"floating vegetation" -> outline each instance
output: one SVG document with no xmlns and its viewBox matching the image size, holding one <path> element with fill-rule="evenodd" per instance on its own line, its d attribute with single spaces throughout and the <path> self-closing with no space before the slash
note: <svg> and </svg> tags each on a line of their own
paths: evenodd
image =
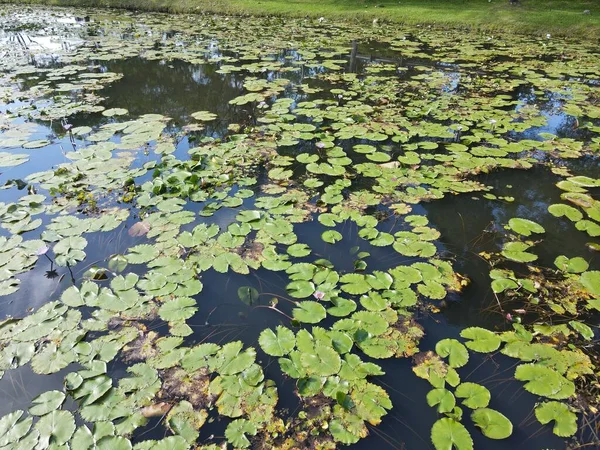
<svg viewBox="0 0 600 450">
<path fill-rule="evenodd" d="M 37 8 L 20 10 L 5 5 L 0 40 L 3 57 L 0 76 L 0 286 L 5 318 L 0 324 L 0 385 L 25 372 L 39 380 L 59 376 L 60 382 L 36 394 L 26 395 L 0 419 L 0 448 L 28 449 L 336 448 L 380 436 L 390 448 L 399 443 L 381 431 L 400 407 L 393 397 L 411 383 L 428 392 L 416 400 L 436 414 L 419 442 L 440 449 L 494 448 L 494 442 L 512 439 L 535 421 L 532 434 L 542 426 L 545 442 L 565 442 L 574 448 L 598 445 L 600 269 L 590 250 L 600 249 L 600 203 L 595 197 L 600 144 L 599 57 L 593 44 L 510 36 L 488 36 L 417 28 L 409 30 L 270 18 L 188 17 Z M 514 205 L 510 216 L 495 208 L 493 224 L 477 234 L 494 236 L 486 250 L 468 255 L 485 267 L 485 286 L 460 273 L 460 252 L 449 245 L 443 222 L 433 222 L 428 207 L 451 200 L 480 202 L 462 220 L 463 231 L 487 206 Z M 445 311 L 467 301 L 465 293 L 473 289 L 491 299 L 492 322 L 475 317 L 449 328 Z M 536 170 L 554 178 L 554 196 L 533 214 L 521 205 L 536 188 Z M 487 183 L 492 173 L 518 172 L 527 189 L 508 192 Z M 505 382 L 522 396 L 528 411 L 521 424 L 497 387 Z M 509 382 L 479 375 L 479 368 L 507 374 Z M 557 238 L 556 228 L 565 236 L 556 255 L 545 242 Z"/>
</svg>

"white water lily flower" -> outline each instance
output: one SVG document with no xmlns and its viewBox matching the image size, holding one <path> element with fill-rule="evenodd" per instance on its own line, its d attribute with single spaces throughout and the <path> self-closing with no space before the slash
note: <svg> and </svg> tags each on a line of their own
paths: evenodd
<svg viewBox="0 0 600 450">
<path fill-rule="evenodd" d="M 47 246 L 42 246 L 35 252 L 36 256 L 41 256 L 45 254 L 49 251 L 49 247 Z"/>
</svg>

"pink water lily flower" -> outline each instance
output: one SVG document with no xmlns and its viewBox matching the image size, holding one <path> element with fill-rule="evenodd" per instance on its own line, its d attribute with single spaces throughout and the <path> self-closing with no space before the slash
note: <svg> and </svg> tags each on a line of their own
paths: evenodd
<svg viewBox="0 0 600 450">
<path fill-rule="evenodd" d="M 313 295 L 317 300 L 321 300 L 325 297 L 325 293 L 321 291 L 315 291 Z"/>
<path fill-rule="evenodd" d="M 66 119 L 62 119 L 61 124 L 62 122 L 62 126 L 65 131 L 69 131 L 73 126 L 72 124 L 68 123 Z"/>
</svg>

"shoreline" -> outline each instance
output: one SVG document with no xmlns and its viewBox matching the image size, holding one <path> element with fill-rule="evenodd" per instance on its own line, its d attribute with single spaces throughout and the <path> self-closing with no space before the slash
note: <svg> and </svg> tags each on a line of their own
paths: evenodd
<svg viewBox="0 0 600 450">
<path fill-rule="evenodd" d="M 550 0 L 521 0 L 520 4 L 513 6 L 506 0 L 449 0 L 442 5 L 434 0 L 409 0 L 401 2 L 388 0 L 373 1 L 369 0 L 262 0 L 117 0 L 0 0 L 0 4 L 39 5 L 50 6 L 104 8 L 183 14 L 215 13 L 229 15 L 275 16 L 295 18 L 303 17 L 356 22 L 370 24 L 374 21 L 414 26 L 431 26 L 435 28 L 463 31 L 496 32 L 544 36 L 569 37 L 587 41 L 600 40 L 600 6 L 589 0 L 578 0 L 568 3 Z"/>
</svg>

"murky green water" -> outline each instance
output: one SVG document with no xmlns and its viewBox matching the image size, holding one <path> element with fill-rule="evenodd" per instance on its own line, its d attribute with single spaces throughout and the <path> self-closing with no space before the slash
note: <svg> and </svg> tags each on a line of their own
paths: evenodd
<svg viewBox="0 0 600 450">
<path fill-rule="evenodd" d="M 600 299 L 598 178 L 600 56 L 592 43 L 379 26 L 367 27 L 317 21 L 139 14 L 100 11 L 3 7 L 0 31 L 0 303 L 5 320 L 0 326 L 0 448 L 322 448 L 438 448 L 478 449 L 593 448 L 598 442 L 598 315 Z"/>
</svg>

